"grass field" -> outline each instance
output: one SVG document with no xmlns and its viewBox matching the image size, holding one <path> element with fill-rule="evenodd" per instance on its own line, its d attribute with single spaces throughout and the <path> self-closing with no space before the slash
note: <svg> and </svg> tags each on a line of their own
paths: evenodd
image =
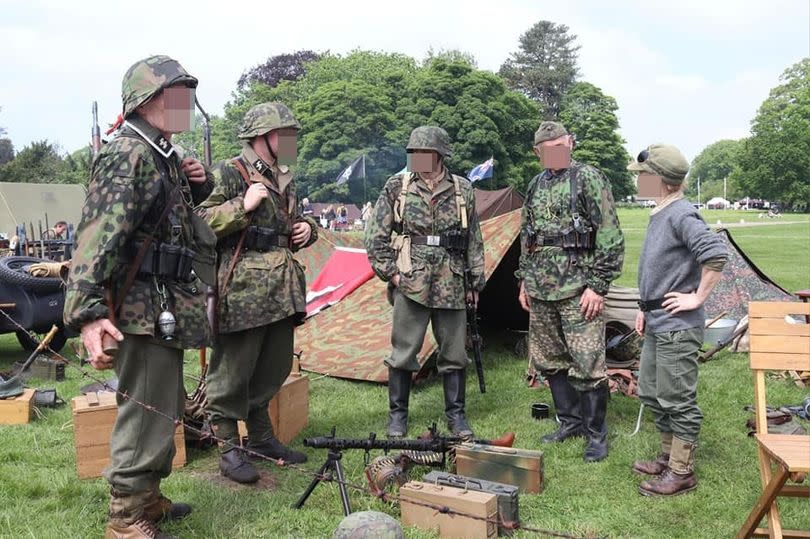
<svg viewBox="0 0 810 539">
<path fill-rule="evenodd" d="M 551 400 L 548 391 L 528 389 L 523 381 L 525 362 L 511 354 L 514 335 L 486 335 L 485 365 L 489 392 L 480 395 L 471 377 L 467 407 L 471 422 L 480 437 L 495 437 L 510 429 L 517 433 L 516 447 L 545 450 L 546 490 L 540 495 L 521 495 L 520 512 L 524 524 L 584 536 L 671 538 L 732 537 L 760 493 L 754 441 L 746 436 L 745 422 L 750 416 L 742 407 L 753 402 L 752 382 L 746 355 L 725 353 L 701 367 L 699 398 L 705 417 L 697 463 L 700 486 L 695 493 L 671 499 L 648 499 L 637 495 L 638 478 L 629 472 L 633 460 L 655 454 L 658 438 L 648 416 L 639 434 L 630 438 L 638 408 L 637 400 L 614 394 L 609 405 L 611 456 L 600 464 L 586 464 L 581 461 L 582 441 L 540 447 L 539 436 L 553 430 L 552 422 L 531 420 L 528 403 Z M 0 427 L 0 538 L 67 538 L 99 537 L 105 521 L 108 489 L 104 480 L 76 480 L 70 408 L 44 411 L 31 425 Z M 165 526 L 166 531 L 180 537 L 246 538 L 253 537 L 329 537 L 342 517 L 336 486 L 319 485 L 301 512 L 290 508 L 310 480 L 294 470 L 263 466 L 263 487 L 233 487 L 218 480 L 216 451 L 189 451 L 189 464 L 164 482 L 163 489 L 169 497 L 191 503 L 195 512 L 185 521 Z M 311 376 L 310 424 L 304 436 L 324 435 L 334 424 L 345 437 L 363 437 L 384 430 L 387 398 L 384 387 Z M 810 218 L 785 214 L 783 220 L 803 223 L 733 229 L 733 236 L 763 270 L 788 290 L 810 287 Z M 443 415 L 441 384 L 434 380 L 418 388 L 412 398 L 411 431 L 420 430 Z M 648 211 L 622 210 L 620 217 L 627 236 L 627 264 L 620 284 L 635 285 L 635 267 Z M 810 515 L 807 500 L 790 499 L 780 502 L 785 525 L 810 530 Z M 769 381 L 769 398 L 776 403 L 799 403 L 809 392 L 783 380 Z M 41 387 L 55 387 L 67 401 L 89 380 L 69 367 L 67 381 L 56 383 L 31 381 Z M 24 356 L 12 334 L 0 337 L 0 371 Z M 356 492 L 349 491 L 354 510 L 378 509 L 398 517 L 398 509 Z M 363 453 L 345 452 L 344 465 L 349 481 L 363 482 Z M 705 212 L 708 223 L 756 220 L 756 213 Z M 319 468 L 326 456 L 322 450 L 307 450 L 310 470 Z M 187 353 L 187 372 L 197 372 L 196 353 Z M 405 529 L 407 538 L 436 537 L 420 530 Z M 520 531 L 515 537 L 534 536 Z"/>
</svg>

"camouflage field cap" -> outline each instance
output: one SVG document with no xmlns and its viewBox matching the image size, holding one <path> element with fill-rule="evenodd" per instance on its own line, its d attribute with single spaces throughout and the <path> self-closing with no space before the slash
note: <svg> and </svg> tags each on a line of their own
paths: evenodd
<svg viewBox="0 0 810 539">
<path fill-rule="evenodd" d="M 689 170 L 689 163 L 680 151 L 675 146 L 666 144 L 655 144 L 640 152 L 636 160 L 627 167 L 627 170 L 638 172 L 646 172 L 661 176 L 664 182 L 671 185 L 678 185 L 683 182 Z"/>
<path fill-rule="evenodd" d="M 561 123 L 552 121 L 543 121 L 540 125 L 534 135 L 534 146 L 542 142 L 555 139 L 568 134 L 567 130 Z"/>
<path fill-rule="evenodd" d="M 237 136 L 241 139 L 249 139 L 263 135 L 273 130 L 285 128 L 293 128 L 298 129 L 302 128 L 287 106 L 281 103 L 273 102 L 269 102 L 256 105 L 249 109 L 244 118 L 242 126 Z"/>
<path fill-rule="evenodd" d="M 132 65 L 123 77 L 122 86 L 123 118 L 127 117 L 139 107 L 164 89 L 173 85 L 182 84 L 195 89 L 198 83 L 197 79 L 189 74 L 176 60 L 164 55 L 158 55 L 141 60 Z"/>
<path fill-rule="evenodd" d="M 433 150 L 445 157 L 452 155 L 452 146 L 449 135 L 443 128 L 434 126 L 421 126 L 416 128 L 411 132 L 408 143 L 406 147 L 406 151 L 421 150 Z"/>
<path fill-rule="evenodd" d="M 375 511 L 362 511 L 353 513 L 347 516 L 342 520 L 333 534 L 331 539 L 404 539 L 404 534 L 401 526 L 397 520 L 387 514 Z"/>
</svg>

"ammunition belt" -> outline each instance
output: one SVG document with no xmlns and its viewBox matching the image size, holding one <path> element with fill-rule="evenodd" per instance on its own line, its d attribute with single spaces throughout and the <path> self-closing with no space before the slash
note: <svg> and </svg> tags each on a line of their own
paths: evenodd
<svg viewBox="0 0 810 539">
<path fill-rule="evenodd" d="M 182 246 L 156 242 L 152 242 L 145 254 L 138 270 L 138 277 L 145 279 L 156 277 L 166 280 L 180 282 L 186 282 L 191 281 L 192 263 L 196 255 L 195 251 Z M 135 242 L 131 248 L 131 255 L 133 260 L 142 246 L 142 242 Z"/>
<path fill-rule="evenodd" d="M 274 229 L 266 227 L 253 226 L 249 226 L 245 238 L 242 249 L 260 252 L 265 252 L 275 248 L 290 248 L 291 242 L 290 236 L 276 233 Z M 237 232 L 226 237 L 220 240 L 219 246 L 235 248 L 238 243 L 241 232 Z"/>
<path fill-rule="evenodd" d="M 529 252 L 533 252 L 542 247 L 559 247 L 566 251 L 575 251 L 580 252 L 593 250 L 595 246 L 595 234 L 593 231 L 587 232 L 580 232 L 572 231 L 565 234 L 549 236 L 541 236 L 537 234 L 530 235 L 528 243 Z"/>
</svg>

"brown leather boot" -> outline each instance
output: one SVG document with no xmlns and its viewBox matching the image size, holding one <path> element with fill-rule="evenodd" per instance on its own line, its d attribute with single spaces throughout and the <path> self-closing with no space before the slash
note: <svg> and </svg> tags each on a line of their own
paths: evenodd
<svg viewBox="0 0 810 539">
<path fill-rule="evenodd" d="M 156 492 L 157 496 L 147 505 L 144 508 L 144 517 L 156 524 L 165 520 L 178 520 L 184 518 L 191 513 L 192 509 L 190 505 L 183 503 L 174 503 L 157 490 Z"/>
<path fill-rule="evenodd" d="M 661 475 L 668 467 L 672 445 L 673 435 L 671 432 L 661 432 L 661 451 L 655 460 L 641 460 L 633 462 L 632 471 L 635 473 L 645 475 Z"/>
<path fill-rule="evenodd" d="M 689 492 L 697 488 L 697 479 L 693 472 L 685 474 L 679 474 L 668 468 L 662 475 L 654 479 L 649 480 L 642 483 L 639 488 L 640 493 L 645 496 L 673 496 Z"/>
<path fill-rule="evenodd" d="M 632 466 L 632 470 L 635 474 L 658 476 L 668 469 L 668 465 L 670 454 L 660 453 L 655 460 L 639 460 L 634 462 Z"/>
<path fill-rule="evenodd" d="M 119 519 L 111 518 L 105 530 L 105 539 L 174 539 L 173 536 L 163 533 L 156 527 L 154 523 L 145 517 L 142 517 L 130 524 L 119 521 Z"/>
<path fill-rule="evenodd" d="M 694 471 L 694 455 L 696 447 L 695 443 L 673 436 L 671 452 L 667 470 L 658 478 L 645 481 L 640 485 L 639 490 L 642 495 L 649 496 L 673 496 L 686 493 L 696 489 L 698 484 Z"/>
</svg>

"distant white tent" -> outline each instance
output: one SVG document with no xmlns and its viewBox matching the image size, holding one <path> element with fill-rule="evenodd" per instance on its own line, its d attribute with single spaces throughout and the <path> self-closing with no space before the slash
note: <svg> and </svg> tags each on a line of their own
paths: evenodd
<svg viewBox="0 0 810 539">
<path fill-rule="evenodd" d="M 726 209 L 731 207 L 731 203 L 727 200 L 721 197 L 715 197 L 711 199 L 706 203 L 707 208 L 712 209 Z"/>
</svg>

